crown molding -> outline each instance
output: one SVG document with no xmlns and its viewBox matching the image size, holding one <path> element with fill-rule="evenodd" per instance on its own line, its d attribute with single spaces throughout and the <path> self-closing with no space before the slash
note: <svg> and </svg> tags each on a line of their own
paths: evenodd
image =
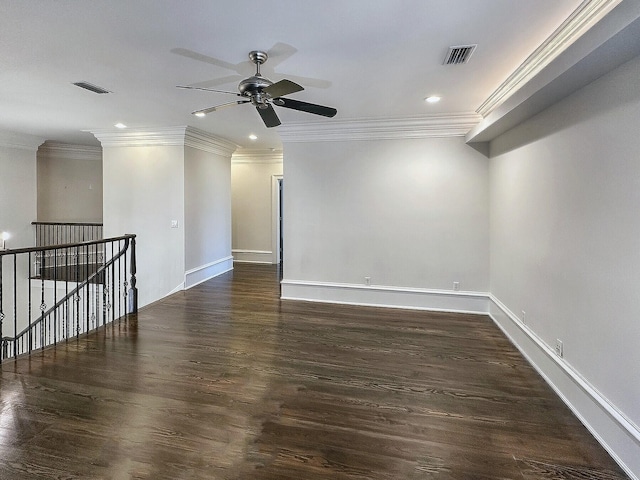
<svg viewBox="0 0 640 480">
<path fill-rule="evenodd" d="M 38 149 L 38 156 L 55 159 L 81 160 L 98 161 L 102 160 L 102 147 L 67 144 L 49 141 L 45 141 Z"/>
<path fill-rule="evenodd" d="M 27 134 L 12 132 L 0 132 L 0 147 L 12 148 L 16 149 L 27 150 L 35 152 L 38 148 L 46 139 L 39 137 Z"/>
<path fill-rule="evenodd" d="M 233 164 L 259 163 L 264 164 L 283 163 L 283 154 L 282 150 L 268 149 L 267 150 L 261 149 L 239 149 L 234 152 L 231 160 Z"/>
<path fill-rule="evenodd" d="M 102 147 L 125 147 L 148 146 L 183 146 L 187 127 L 185 126 L 179 126 L 175 127 L 147 128 L 110 129 L 94 130 L 90 131 L 101 143 Z"/>
<path fill-rule="evenodd" d="M 227 157 L 231 157 L 238 147 L 237 145 L 221 137 L 187 126 L 184 139 L 184 145 L 204 151 Z"/>
<path fill-rule="evenodd" d="M 463 136 L 481 120 L 480 116 L 474 112 L 460 114 L 442 115 L 428 115 L 411 117 L 384 119 L 358 119 L 283 125 L 277 128 L 283 143 L 334 141 L 371 140 L 392 139 L 412 139 L 442 137 Z"/>
<path fill-rule="evenodd" d="M 584 0 L 580 6 L 509 76 L 475 111 L 483 117 L 485 117 L 500 105 L 548 65 L 581 36 L 615 7 L 623 0 Z"/>
<path fill-rule="evenodd" d="M 173 127 L 141 128 L 133 129 L 116 129 L 96 130 L 90 131 L 101 143 L 103 147 L 127 147 L 150 146 L 187 146 L 212 153 L 230 156 L 238 146 L 222 138 L 188 126 L 175 126 Z"/>
</svg>

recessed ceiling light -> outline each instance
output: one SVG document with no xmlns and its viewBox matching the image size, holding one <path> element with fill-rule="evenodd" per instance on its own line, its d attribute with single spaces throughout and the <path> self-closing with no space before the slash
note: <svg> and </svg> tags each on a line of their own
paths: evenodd
<svg viewBox="0 0 640 480">
<path fill-rule="evenodd" d="M 114 125 L 116 128 L 123 129 L 128 127 L 124 124 L 119 122 Z"/>
<path fill-rule="evenodd" d="M 250 134 L 249 137 L 249 139 L 253 141 L 257 140 L 258 137 L 254 134 Z"/>
<path fill-rule="evenodd" d="M 441 97 L 437 96 L 430 96 L 424 99 L 428 103 L 436 103 L 440 101 L 441 99 Z"/>
<path fill-rule="evenodd" d="M 205 113 L 201 111 L 196 111 L 198 112 L 194 112 L 194 115 L 201 118 L 206 116 L 206 113 Z"/>
</svg>

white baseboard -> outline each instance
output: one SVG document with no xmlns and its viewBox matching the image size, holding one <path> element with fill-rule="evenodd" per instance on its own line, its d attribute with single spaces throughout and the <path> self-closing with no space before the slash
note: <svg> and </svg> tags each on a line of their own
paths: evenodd
<svg viewBox="0 0 640 480">
<path fill-rule="evenodd" d="M 281 298 L 285 299 L 332 303 L 395 308 L 403 308 L 423 310 L 479 314 L 489 314 L 489 298 L 488 293 L 421 289 L 381 286 L 374 285 L 370 286 L 289 280 L 285 279 L 281 283 Z"/>
<path fill-rule="evenodd" d="M 166 296 L 169 296 L 178 292 L 181 291 L 185 290 L 185 284 L 186 283 L 182 282 L 169 292 Z"/>
<path fill-rule="evenodd" d="M 229 271 L 233 269 L 233 256 L 229 256 L 187 271 L 185 273 L 184 289 L 186 290 L 193 287 L 205 281 Z"/>
<path fill-rule="evenodd" d="M 234 249 L 232 252 L 234 261 L 244 263 L 250 263 L 273 264 L 273 251 L 252 250 Z"/>
<path fill-rule="evenodd" d="M 592 434 L 631 478 L 637 480 L 640 476 L 640 429 L 629 420 L 596 389 L 590 384 L 569 364 L 555 354 L 554 350 L 547 345 L 529 328 L 520 321 L 508 308 L 492 295 L 490 295 L 490 316 L 497 325 Z"/>
</svg>

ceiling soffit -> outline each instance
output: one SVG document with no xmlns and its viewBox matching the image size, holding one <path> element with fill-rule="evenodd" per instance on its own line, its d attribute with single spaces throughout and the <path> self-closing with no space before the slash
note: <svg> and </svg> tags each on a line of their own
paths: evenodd
<svg viewBox="0 0 640 480">
<path fill-rule="evenodd" d="M 479 106 L 476 112 L 484 117 L 493 111 L 555 59 L 581 36 L 619 4 L 623 0 L 585 0 L 546 40 Z"/>
</svg>

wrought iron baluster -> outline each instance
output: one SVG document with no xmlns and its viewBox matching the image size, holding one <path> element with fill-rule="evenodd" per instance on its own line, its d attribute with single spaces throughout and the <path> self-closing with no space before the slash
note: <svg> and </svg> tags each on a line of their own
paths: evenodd
<svg viewBox="0 0 640 480">
<path fill-rule="evenodd" d="M 45 313 L 47 306 L 45 302 L 45 275 L 46 263 L 45 250 L 42 250 L 41 255 L 40 275 L 41 281 L 41 300 L 40 309 L 41 313 L 40 328 L 40 347 L 44 348 L 45 339 L 44 336 Z"/>
<path fill-rule="evenodd" d="M 99 308 L 99 297 L 98 280 L 97 276 L 93 279 L 94 293 L 94 307 L 92 315 L 93 328 L 96 329 L 99 322 L 98 316 Z M 92 265 L 92 275 L 97 272 L 98 256 L 97 247 L 97 243 L 94 246 L 94 257 Z"/>
<path fill-rule="evenodd" d="M 100 266 L 102 272 L 100 280 L 100 284 L 102 285 L 102 325 L 105 326 L 108 320 L 107 318 L 108 312 L 107 308 L 109 289 L 107 284 L 108 278 L 108 269 L 102 269 L 104 264 L 102 260 L 106 255 L 106 251 L 101 251 Z"/>
<path fill-rule="evenodd" d="M 79 335 L 80 331 L 80 315 L 79 311 L 81 298 L 77 289 L 74 297 L 75 309 L 75 323 L 76 339 Z M 78 288 L 79 282 L 79 272 L 80 268 L 79 255 L 79 248 L 80 247 L 76 246 L 75 251 L 75 278 L 76 288 Z"/>
<path fill-rule="evenodd" d="M 115 262 L 112 262 L 111 267 L 111 282 L 110 286 L 111 294 L 111 299 L 110 303 L 112 307 L 111 312 L 111 322 L 115 321 L 115 305 L 114 298 L 115 290 L 114 286 L 115 276 Z M 115 243 L 111 242 L 111 259 L 114 260 L 114 244 Z"/>
<path fill-rule="evenodd" d="M 69 310 L 68 305 L 69 299 L 69 278 L 70 274 L 69 269 L 69 248 L 65 248 L 64 252 L 65 258 L 65 272 L 64 276 L 65 280 L 65 296 L 66 300 L 65 305 L 64 337 L 68 342 L 69 334 Z"/>
<path fill-rule="evenodd" d="M 14 335 L 13 350 L 14 348 L 13 355 L 15 359 L 17 356 L 17 334 L 18 330 L 17 323 L 18 314 L 17 289 L 18 291 L 17 284 L 17 255 L 13 253 L 13 266 L 14 288 Z"/>
<path fill-rule="evenodd" d="M 119 266 L 119 273 L 122 277 L 121 285 L 123 286 L 121 298 L 120 308 L 120 312 L 121 318 L 127 318 L 127 304 L 126 300 L 127 293 L 126 288 L 128 284 L 127 280 L 128 270 L 128 255 L 130 254 L 128 242 L 124 241 L 125 246 L 124 247 L 127 253 L 122 260 Z"/>
<path fill-rule="evenodd" d="M 84 279 L 86 283 L 85 284 L 86 292 L 85 296 L 86 300 L 85 321 L 85 333 L 89 331 L 90 311 L 90 300 L 91 302 L 89 284 L 87 281 L 89 277 L 89 245 L 85 245 L 85 275 Z"/>
<path fill-rule="evenodd" d="M 28 283 L 29 281 L 28 292 L 28 328 L 27 332 L 28 342 L 28 351 L 30 355 L 31 353 L 33 344 L 32 343 L 32 314 L 33 316 L 32 307 L 32 296 L 31 281 L 29 277 Z M 28 255 L 29 265 L 29 269 L 31 268 L 32 260 L 32 252 L 29 252 Z"/>
<path fill-rule="evenodd" d="M 53 250 L 54 254 L 53 283 L 53 306 L 57 305 L 57 289 L 58 267 L 58 249 Z M 53 312 L 53 336 L 54 346 L 57 342 L 57 336 L 58 314 L 58 309 L 54 307 Z M 51 337 L 51 321 L 50 319 L 49 332 L 49 337 Z"/>
</svg>

